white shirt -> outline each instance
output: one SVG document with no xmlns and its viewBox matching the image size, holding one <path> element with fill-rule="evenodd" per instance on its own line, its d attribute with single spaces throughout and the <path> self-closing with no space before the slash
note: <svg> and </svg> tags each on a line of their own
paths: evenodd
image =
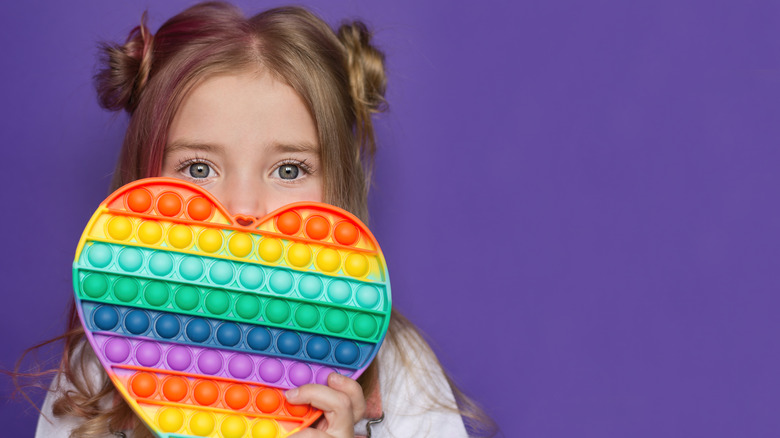
<svg viewBox="0 0 780 438">
<path fill-rule="evenodd" d="M 448 406 L 455 406 L 454 397 L 451 390 L 432 353 L 407 358 L 410 363 L 404 365 L 399 351 L 386 342 L 382 346 L 378 355 L 380 386 L 383 410 L 385 414 L 384 421 L 371 427 L 373 438 L 442 437 L 463 438 L 468 436 L 460 415 L 455 411 L 429 406 L 429 398 L 421 395 L 429 391 L 430 396 Z M 71 382 L 65 381 L 58 387 L 59 380 L 63 380 L 59 374 L 51 384 L 52 391 L 48 393 L 41 410 L 42 414 L 39 418 L 35 438 L 68 438 L 71 431 L 81 423 L 82 419 L 71 416 L 54 417 L 52 413 L 52 404 L 66 390 L 72 388 Z M 94 377 L 91 383 L 98 385 L 105 374 L 96 358 L 91 355 L 94 360 L 87 361 L 88 371 L 86 375 Z M 365 420 L 356 425 L 355 433 L 365 434 Z M 113 401 L 110 396 L 103 401 L 108 409 Z M 132 438 L 132 431 L 125 431 L 126 438 Z M 106 432 L 106 438 L 116 438 Z"/>
</svg>

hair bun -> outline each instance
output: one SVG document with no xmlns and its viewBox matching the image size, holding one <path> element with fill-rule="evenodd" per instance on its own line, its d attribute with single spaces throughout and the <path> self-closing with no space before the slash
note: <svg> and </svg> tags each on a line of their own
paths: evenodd
<svg viewBox="0 0 780 438">
<path fill-rule="evenodd" d="M 95 84 L 98 94 L 99 102 L 102 107 L 111 110 L 118 110 L 123 109 L 132 113 L 136 107 L 141 94 L 148 80 L 152 64 L 153 44 L 153 36 L 146 24 L 147 15 L 144 11 L 141 20 L 141 24 L 131 31 L 124 45 L 105 43 L 100 46 L 102 67 L 95 76 Z"/>
<path fill-rule="evenodd" d="M 385 70 L 385 55 L 371 44 L 371 34 L 366 25 L 360 21 L 342 24 L 337 31 L 338 38 L 346 50 L 351 93 L 357 107 L 362 106 L 372 113 L 384 111 L 387 106 L 384 96 L 387 82 Z"/>
</svg>

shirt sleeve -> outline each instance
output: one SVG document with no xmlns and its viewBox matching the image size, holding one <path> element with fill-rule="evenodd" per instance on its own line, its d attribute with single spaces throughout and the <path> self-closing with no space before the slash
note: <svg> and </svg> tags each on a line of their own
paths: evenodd
<svg viewBox="0 0 780 438">
<path fill-rule="evenodd" d="M 56 399 L 69 388 L 72 388 L 68 381 L 61 385 L 65 379 L 59 374 L 53 379 L 41 409 L 41 414 L 38 419 L 35 438 L 68 438 L 72 430 L 81 423 L 77 418 L 70 416 L 54 417 L 52 410 L 52 406 Z"/>
<path fill-rule="evenodd" d="M 372 426 L 372 432 L 375 437 L 439 437 L 464 438 L 468 437 L 462 418 L 458 412 L 453 393 L 442 370 L 431 351 L 408 357 L 407 363 L 402 360 L 397 350 L 389 343 L 385 343 L 378 354 L 381 396 L 385 418 L 383 422 Z"/>
<path fill-rule="evenodd" d="M 68 391 L 74 389 L 74 385 L 63 375 L 58 373 L 53 380 L 41 408 L 41 414 L 38 419 L 35 438 L 69 438 L 71 431 L 83 423 L 83 419 L 70 415 L 54 416 L 52 410 L 53 405 L 56 400 Z M 85 362 L 87 369 L 84 375 L 90 379 L 89 384 L 96 388 L 100 386 L 102 377 L 104 373 L 96 358 L 90 354 Z M 84 342 L 74 353 L 75 358 L 83 354 L 83 348 L 89 348 Z M 100 402 L 108 409 L 113 401 L 108 396 Z M 116 436 L 106 432 L 106 438 L 116 438 Z M 132 434 L 127 431 L 126 437 L 131 438 Z M 81 362 L 74 359 L 74 363 Z"/>
</svg>

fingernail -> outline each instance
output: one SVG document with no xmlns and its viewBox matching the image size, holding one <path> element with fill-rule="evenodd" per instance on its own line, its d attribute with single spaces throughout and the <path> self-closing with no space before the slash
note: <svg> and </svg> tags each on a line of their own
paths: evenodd
<svg viewBox="0 0 780 438">
<path fill-rule="evenodd" d="M 295 398 L 298 394 L 298 389 L 296 388 L 292 389 L 291 389 L 285 392 L 285 397 L 289 399 L 291 398 Z"/>
<path fill-rule="evenodd" d="M 333 372 L 328 377 L 331 381 L 335 383 L 340 382 L 343 377 L 339 373 Z"/>
</svg>

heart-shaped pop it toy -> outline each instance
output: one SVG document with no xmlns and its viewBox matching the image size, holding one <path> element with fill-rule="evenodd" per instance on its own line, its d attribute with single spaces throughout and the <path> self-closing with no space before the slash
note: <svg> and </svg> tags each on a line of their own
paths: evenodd
<svg viewBox="0 0 780 438">
<path fill-rule="evenodd" d="M 74 287 L 78 311 L 88 339 L 111 380 L 142 420 L 160 437 L 281 438 L 310 425 L 322 412 L 307 405 L 290 405 L 285 399 L 283 390 L 309 383 L 324 383 L 331 372 L 357 378 L 375 356 L 387 330 L 391 307 L 390 285 L 384 258 L 374 237 L 358 219 L 344 210 L 322 203 L 299 203 L 288 205 L 259 220 L 231 216 L 219 202 L 200 187 L 172 178 L 150 178 L 125 185 L 106 199 L 91 218 L 79 242 L 74 263 Z"/>
</svg>

